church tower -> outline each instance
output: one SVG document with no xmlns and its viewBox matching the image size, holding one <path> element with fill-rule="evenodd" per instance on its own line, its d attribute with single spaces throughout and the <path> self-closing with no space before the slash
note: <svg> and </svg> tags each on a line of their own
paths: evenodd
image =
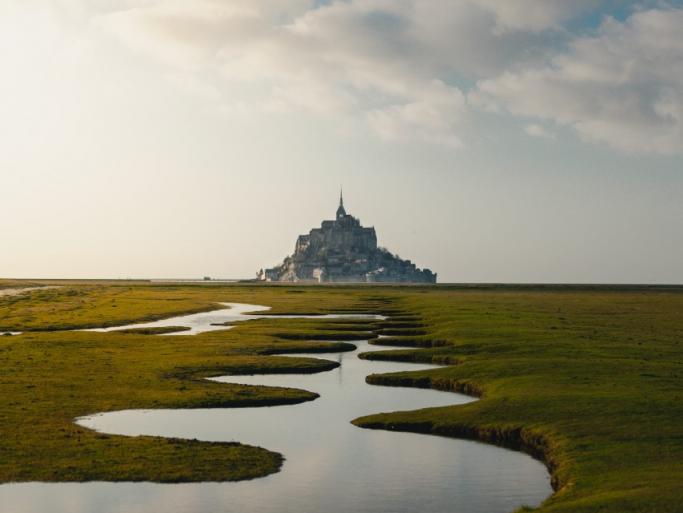
<svg viewBox="0 0 683 513">
<path fill-rule="evenodd" d="M 340 190 L 340 201 L 339 206 L 336 213 L 336 219 L 339 220 L 346 216 L 346 212 L 344 208 L 343 201 L 343 190 Z"/>
</svg>

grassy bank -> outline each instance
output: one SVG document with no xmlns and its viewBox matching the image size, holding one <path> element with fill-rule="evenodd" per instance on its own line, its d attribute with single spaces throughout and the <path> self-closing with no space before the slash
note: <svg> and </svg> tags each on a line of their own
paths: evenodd
<svg viewBox="0 0 683 513">
<path fill-rule="evenodd" d="M 372 376 L 367 381 L 380 385 L 420 386 L 465 392 L 483 397 L 481 401 L 461 406 L 364 417 L 353 422 L 362 427 L 402 430 L 478 439 L 526 451 L 546 461 L 552 471 L 556 493 L 540 509 L 549 512 L 679 512 L 683 494 L 683 346 L 683 296 L 680 292 L 634 291 L 596 291 L 444 291 L 399 299 L 400 306 L 419 315 L 429 334 L 403 337 L 406 344 L 424 348 L 387 351 L 372 358 L 451 363 L 451 367 L 425 372 Z"/>
<path fill-rule="evenodd" d="M 539 510 L 549 512 L 676 512 L 683 501 L 683 390 L 683 293 L 677 289 L 544 287 L 540 288 L 299 287 L 103 284 L 65 284 L 61 287 L 0 300 L 0 328 L 23 331 L 119 324 L 214 308 L 217 301 L 272 305 L 274 313 L 320 313 L 346 311 L 383 311 L 394 314 L 388 321 L 282 320 L 270 319 L 238 324 L 234 329 L 188 337 L 152 336 L 142 333 L 93 333 L 32 331 L 16 337 L 0 337 L 0 387 L 5 400 L 0 406 L 0 480 L 137 480 L 180 481 L 243 479 L 278 470 L 281 456 L 262 449 L 232 444 L 213 444 L 147 437 L 133 438 L 99 435 L 71 424 L 74 417 L 100 411 L 135 408 L 238 406 L 297 402 L 313 399 L 316 395 L 300 390 L 237 386 L 203 381 L 202 377 L 232 372 L 314 372 L 329 368 L 329 363 L 311 359 L 271 356 L 273 352 L 349 347 L 342 340 L 353 340 L 373 329 L 406 347 L 370 356 L 374 358 L 445 363 L 452 366 L 428 371 L 368 377 L 377 385 L 434 387 L 480 395 L 483 400 L 465 405 L 369 416 L 353 421 L 358 426 L 474 438 L 525 450 L 547 461 L 557 492 Z M 374 339 L 378 345 L 390 339 Z"/>
<path fill-rule="evenodd" d="M 248 292 L 200 288 L 87 286 L 33 292 L 20 300 L 14 297 L 0 302 L 4 327 L 27 331 L 21 336 L 0 337 L 0 388 L 4 400 L 0 404 L 0 481 L 82 481 L 86 480 L 179 482 L 236 480 L 259 477 L 279 470 L 283 456 L 265 449 L 230 443 L 214 443 L 146 437 L 124 437 L 98 434 L 73 424 L 73 418 L 97 412 L 133 408 L 174 408 L 237 407 L 295 403 L 315 399 L 318 395 L 302 390 L 221 384 L 201 379 L 208 376 L 262 372 L 321 372 L 339 365 L 333 361 L 265 355 L 277 351 L 292 352 L 348 349 L 348 344 L 307 342 L 304 332 L 333 334 L 322 320 L 284 322 L 273 319 L 249 328 L 244 324 L 235 329 L 187 337 L 149 336 L 157 330 L 134 330 L 110 333 L 29 331 L 74 325 L 81 327 L 147 319 L 180 312 L 213 309 L 216 301 L 241 301 Z M 286 294 L 277 303 L 289 311 L 305 303 L 293 303 Z M 313 301 L 319 312 L 336 301 L 331 297 Z M 298 328 L 300 341 L 279 339 L 270 333 L 293 337 Z M 357 329 L 366 331 L 369 327 L 362 323 Z M 339 331 L 340 338 L 353 332 Z"/>
</svg>

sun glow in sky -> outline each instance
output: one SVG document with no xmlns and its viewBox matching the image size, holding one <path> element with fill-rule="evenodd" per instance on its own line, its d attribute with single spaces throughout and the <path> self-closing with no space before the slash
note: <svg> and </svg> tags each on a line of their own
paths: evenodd
<svg viewBox="0 0 683 513">
<path fill-rule="evenodd" d="M 379 244 L 438 273 L 441 282 L 683 282 L 683 3 L 658 1 L 472 0 L 3 0 L 0 9 L 0 277 L 252 277 L 257 268 L 271 266 L 293 250 L 295 238 L 334 214 L 340 184 L 344 186 L 347 210 L 378 230 Z"/>
</svg>

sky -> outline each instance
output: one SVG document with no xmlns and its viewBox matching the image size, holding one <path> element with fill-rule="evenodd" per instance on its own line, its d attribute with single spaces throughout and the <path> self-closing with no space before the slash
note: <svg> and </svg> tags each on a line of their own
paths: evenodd
<svg viewBox="0 0 683 513">
<path fill-rule="evenodd" d="M 683 283 L 683 2 L 590 0 L 2 0 L 0 12 L 0 276 L 22 278 L 251 278 L 259 268 L 273 266 L 293 251 L 296 237 L 334 216 L 342 185 L 347 211 L 377 229 L 379 245 L 436 272 L 443 282 Z"/>
</svg>

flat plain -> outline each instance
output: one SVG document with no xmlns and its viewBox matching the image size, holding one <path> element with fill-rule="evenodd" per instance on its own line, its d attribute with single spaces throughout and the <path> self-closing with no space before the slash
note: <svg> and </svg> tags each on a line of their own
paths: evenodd
<svg viewBox="0 0 683 513">
<path fill-rule="evenodd" d="M 0 282 L 0 288 L 43 284 L 60 286 L 0 298 L 0 331 L 19 331 L 23 334 L 0 337 L 0 427 L 0 481 L 222 481 L 252 478 L 279 471 L 283 456 L 265 449 L 233 443 L 213 443 L 152 437 L 125 437 L 99 434 L 73 424 L 74 418 L 96 412 L 135 408 L 185 408 L 288 404 L 315 399 L 315 394 L 302 390 L 220 384 L 202 378 L 230 373 L 319 372 L 330 369 L 330 361 L 276 356 L 271 353 L 331 349 L 372 333 L 389 336 L 373 341 L 406 347 L 371 355 L 376 358 L 448 364 L 445 368 L 367 377 L 376 385 L 430 387 L 479 395 L 481 400 L 470 404 L 368 416 L 353 421 L 359 427 L 410 431 L 476 439 L 525 451 L 544 461 L 551 471 L 555 493 L 538 510 L 546 512 L 680 512 L 683 476 L 683 289 L 675 287 L 468 286 L 405 287 L 385 286 L 273 286 L 250 284 L 154 284 L 147 282 Z M 266 319 L 239 323 L 232 329 L 182 337 L 139 331 L 101 333 L 69 330 L 119 325 L 220 308 L 218 301 L 270 305 L 272 313 L 378 313 L 390 316 L 386 321 L 310 319 Z"/>
</svg>

